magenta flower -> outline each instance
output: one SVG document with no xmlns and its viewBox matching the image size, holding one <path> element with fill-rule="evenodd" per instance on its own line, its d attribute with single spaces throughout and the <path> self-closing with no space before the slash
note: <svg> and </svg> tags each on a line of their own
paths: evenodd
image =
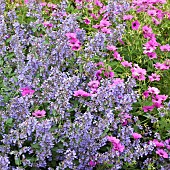
<svg viewBox="0 0 170 170">
<path fill-rule="evenodd" d="M 32 115 L 38 118 L 45 117 L 46 112 L 43 110 L 37 110 L 33 113 L 32 114 Z"/>
<path fill-rule="evenodd" d="M 103 18 L 100 22 L 100 27 L 107 27 L 111 25 L 112 24 L 108 21 L 104 19 Z"/>
<path fill-rule="evenodd" d="M 139 67 L 133 67 L 132 69 L 131 67 L 132 77 L 141 81 L 141 80 L 145 80 L 146 70 Z"/>
<path fill-rule="evenodd" d="M 28 87 L 23 87 L 25 88 L 21 88 L 19 89 L 23 92 L 21 92 L 22 96 L 31 95 L 33 95 L 35 91 Z"/>
<path fill-rule="evenodd" d="M 108 44 L 107 49 L 111 51 L 116 51 L 117 48 L 115 47 L 117 46 L 109 45 Z"/>
<path fill-rule="evenodd" d="M 148 98 L 149 96 L 149 91 L 147 90 L 143 92 L 143 94 L 144 98 Z"/>
<path fill-rule="evenodd" d="M 66 33 L 65 36 L 66 34 L 67 38 L 71 38 L 76 39 L 76 33 Z"/>
<path fill-rule="evenodd" d="M 90 81 L 88 84 L 89 87 L 94 88 L 98 88 L 100 84 L 101 83 L 97 80 L 93 80 L 95 81 Z"/>
<path fill-rule="evenodd" d="M 150 106 L 143 106 L 142 110 L 145 112 L 152 111 L 154 109 L 154 105 Z"/>
<path fill-rule="evenodd" d="M 109 136 L 107 136 L 108 141 L 112 143 L 113 143 L 117 144 L 121 141 L 115 137 Z"/>
<path fill-rule="evenodd" d="M 156 146 L 157 147 L 164 147 L 164 143 L 162 142 L 160 142 L 156 139 L 154 139 L 153 142 Z"/>
<path fill-rule="evenodd" d="M 89 162 L 89 166 L 94 167 L 95 167 L 97 163 L 94 161 L 90 160 Z"/>
<path fill-rule="evenodd" d="M 159 81 L 160 79 L 160 75 L 155 74 L 157 73 L 152 73 L 150 77 L 149 75 L 148 77 L 151 82 L 155 81 Z"/>
<path fill-rule="evenodd" d="M 77 97 L 87 97 L 91 96 L 91 94 L 84 91 L 80 89 L 81 90 L 75 91 L 74 92 L 74 96 Z"/>
<path fill-rule="evenodd" d="M 168 44 L 160 46 L 160 50 L 163 51 L 170 51 L 170 45 Z"/>
<path fill-rule="evenodd" d="M 121 61 L 122 61 L 122 56 L 121 58 L 120 54 L 116 51 L 115 50 L 113 55 L 116 60 Z"/>
<path fill-rule="evenodd" d="M 130 20 L 134 17 L 131 15 L 124 15 L 123 18 L 123 20 Z"/>
<path fill-rule="evenodd" d="M 43 25 L 46 27 L 50 27 L 48 28 L 53 27 L 53 24 L 48 21 L 44 22 L 43 21 Z"/>
<path fill-rule="evenodd" d="M 127 61 L 124 61 L 120 63 L 125 67 L 132 67 L 132 63 Z"/>
<path fill-rule="evenodd" d="M 134 139 L 138 139 L 142 138 L 142 135 L 137 133 L 133 133 L 132 135 Z"/>
<path fill-rule="evenodd" d="M 89 25 L 91 21 L 89 21 L 91 20 L 87 18 L 84 20 L 85 24 Z"/>
<path fill-rule="evenodd" d="M 155 94 L 155 95 L 160 93 L 160 90 L 159 89 L 155 87 L 150 87 L 149 85 L 148 90 L 148 92 L 151 94 Z"/>
<path fill-rule="evenodd" d="M 138 20 L 137 20 L 133 22 L 132 23 L 132 29 L 134 30 L 138 30 L 138 29 L 140 26 L 140 24 Z"/>
<path fill-rule="evenodd" d="M 162 149 L 158 149 L 156 152 L 156 154 L 157 154 L 162 157 L 164 158 L 168 158 L 168 154 Z"/>
<path fill-rule="evenodd" d="M 111 29 L 107 28 L 108 27 L 104 27 L 100 30 L 104 33 L 109 34 L 111 33 Z"/>
<path fill-rule="evenodd" d="M 114 151 L 115 150 L 116 151 L 123 152 L 125 148 L 124 145 L 120 144 L 122 143 L 115 144 L 117 143 L 113 143 L 113 147 L 114 146 L 112 150 Z"/>
</svg>

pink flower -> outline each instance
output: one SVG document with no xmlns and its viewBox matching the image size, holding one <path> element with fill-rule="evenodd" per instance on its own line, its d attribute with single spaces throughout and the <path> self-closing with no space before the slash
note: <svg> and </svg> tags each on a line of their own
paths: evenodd
<svg viewBox="0 0 170 170">
<path fill-rule="evenodd" d="M 132 63 L 127 61 L 124 61 L 120 63 L 125 67 L 132 67 Z"/>
<path fill-rule="evenodd" d="M 168 158 L 168 154 L 162 149 L 158 149 L 156 152 L 156 154 L 157 154 L 162 157 L 164 158 Z"/>
<path fill-rule="evenodd" d="M 160 46 L 160 50 L 163 51 L 170 51 L 170 45 L 168 44 Z"/>
<path fill-rule="evenodd" d="M 139 67 L 133 67 L 131 70 L 132 73 L 132 77 L 141 81 L 141 80 L 145 80 L 146 70 Z"/>
<path fill-rule="evenodd" d="M 152 17 L 152 22 L 156 25 L 158 25 L 162 23 L 160 22 L 156 19 L 157 18 Z"/>
<path fill-rule="evenodd" d="M 124 15 L 123 18 L 123 20 L 130 20 L 134 17 L 131 15 Z"/>
<path fill-rule="evenodd" d="M 147 52 L 146 55 L 151 59 L 157 58 L 157 54 L 154 52 Z"/>
<path fill-rule="evenodd" d="M 152 28 L 146 25 L 142 27 L 143 33 L 146 34 L 152 34 L 153 32 L 152 33 Z"/>
<path fill-rule="evenodd" d="M 160 79 L 160 75 L 155 74 L 157 73 L 152 73 L 151 76 L 148 76 L 150 81 L 152 82 L 155 81 L 159 81 Z"/>
<path fill-rule="evenodd" d="M 145 112 L 152 111 L 154 109 L 154 105 L 150 106 L 145 106 L 141 109 Z"/>
<path fill-rule="evenodd" d="M 132 23 L 132 29 L 134 30 L 138 30 L 138 29 L 140 26 L 140 24 L 138 20 L 137 20 L 133 22 Z"/>
<path fill-rule="evenodd" d="M 143 96 L 146 98 L 150 97 L 149 96 L 149 92 L 147 90 L 143 92 Z"/>
<path fill-rule="evenodd" d="M 42 6 L 46 6 L 48 4 L 45 2 L 43 2 L 39 4 Z"/>
<path fill-rule="evenodd" d="M 33 95 L 35 91 L 28 87 L 23 87 L 25 88 L 21 88 L 19 89 L 23 92 L 21 92 L 22 96 L 31 95 Z"/>
<path fill-rule="evenodd" d="M 100 30 L 104 33 L 109 34 L 111 33 L 111 29 L 107 28 L 108 27 L 104 27 Z"/>
<path fill-rule="evenodd" d="M 122 58 L 118 52 L 116 51 L 115 50 L 113 55 L 116 60 L 121 61 L 122 59 Z"/>
<path fill-rule="evenodd" d="M 149 16 L 156 16 L 156 10 L 148 10 L 147 12 Z"/>
<path fill-rule="evenodd" d="M 113 147 L 114 146 L 112 150 L 114 151 L 115 150 L 116 151 L 123 152 L 125 148 L 124 145 L 120 144 L 122 143 L 115 144 L 117 143 L 113 143 Z"/>
<path fill-rule="evenodd" d="M 90 81 L 88 84 L 89 87 L 94 88 L 98 88 L 100 84 L 101 83 L 97 80 L 93 80 L 95 81 Z"/>
<path fill-rule="evenodd" d="M 119 78 L 117 78 L 113 80 L 113 84 L 110 86 L 115 86 L 124 82 L 124 80 Z"/>
<path fill-rule="evenodd" d="M 142 135 L 137 133 L 133 133 L 132 135 L 134 139 L 138 139 L 142 138 Z"/>
<path fill-rule="evenodd" d="M 69 38 L 77 39 L 76 38 L 76 33 L 66 33 L 65 35 Z"/>
<path fill-rule="evenodd" d="M 94 4 L 97 6 L 102 7 L 104 5 L 99 1 L 101 0 L 94 0 Z"/>
<path fill-rule="evenodd" d="M 164 64 L 158 62 L 155 64 L 153 64 L 156 69 L 163 70 L 168 70 L 169 68 L 169 66 L 167 66 Z"/>
<path fill-rule="evenodd" d="M 74 96 L 77 97 L 87 97 L 91 96 L 91 94 L 84 91 L 80 89 L 81 90 L 75 91 L 74 92 Z"/>
<path fill-rule="evenodd" d="M 112 24 L 108 21 L 104 19 L 103 18 L 100 22 L 100 27 L 107 27 L 111 25 Z"/>
<path fill-rule="evenodd" d="M 89 162 L 89 166 L 94 167 L 95 167 L 97 163 L 94 161 L 90 160 Z"/>
<path fill-rule="evenodd" d="M 43 21 L 43 25 L 46 27 L 50 27 L 48 28 L 53 27 L 53 24 L 48 21 L 44 22 Z"/>
<path fill-rule="evenodd" d="M 46 112 L 43 110 L 37 110 L 33 113 L 32 114 L 32 115 L 38 118 L 45 117 Z"/>
<path fill-rule="evenodd" d="M 115 137 L 109 136 L 107 136 L 108 141 L 112 143 L 113 145 L 113 143 L 117 144 L 121 141 Z"/>
<path fill-rule="evenodd" d="M 116 51 L 117 48 L 116 47 L 112 45 L 108 45 L 107 48 L 108 50 L 112 51 Z"/>
<path fill-rule="evenodd" d="M 85 24 L 89 25 L 91 21 L 89 21 L 91 20 L 87 18 L 84 20 Z"/>
<path fill-rule="evenodd" d="M 156 139 L 154 139 L 153 142 L 156 146 L 157 147 L 164 147 L 164 143 L 162 142 L 160 142 Z"/>
<path fill-rule="evenodd" d="M 151 94 L 155 94 L 155 95 L 160 93 L 160 90 L 159 89 L 155 87 L 150 87 L 149 85 L 148 90 L 148 92 Z"/>
</svg>

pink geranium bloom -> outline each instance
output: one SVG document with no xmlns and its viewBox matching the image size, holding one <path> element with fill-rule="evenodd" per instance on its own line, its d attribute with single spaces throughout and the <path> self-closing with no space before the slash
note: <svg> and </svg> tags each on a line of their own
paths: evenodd
<svg viewBox="0 0 170 170">
<path fill-rule="evenodd" d="M 157 13 L 156 10 L 149 10 L 147 11 L 148 15 L 153 17 L 154 15 L 155 17 Z"/>
<path fill-rule="evenodd" d="M 120 143 L 115 144 L 117 143 L 113 143 L 113 147 L 114 146 L 112 150 L 115 151 L 123 152 L 125 148 L 124 145 L 123 145 Z"/>
<path fill-rule="evenodd" d="M 130 20 L 134 17 L 131 15 L 124 15 L 123 18 L 123 20 Z"/>
<path fill-rule="evenodd" d="M 94 4 L 97 6 L 102 7 L 104 5 L 99 1 L 101 0 L 94 0 Z"/>
<path fill-rule="evenodd" d="M 42 6 L 46 6 L 48 4 L 45 2 L 43 2 L 39 4 Z"/>
<path fill-rule="evenodd" d="M 170 51 L 170 45 L 168 44 L 160 46 L 160 50 L 163 51 Z"/>
<path fill-rule="evenodd" d="M 132 29 L 134 30 L 138 30 L 138 29 L 140 26 L 140 24 L 138 20 L 137 20 L 133 22 L 132 23 Z"/>
<path fill-rule="evenodd" d="M 112 45 L 108 45 L 107 48 L 108 50 L 112 51 L 116 51 L 117 48 L 116 47 Z"/>
<path fill-rule="evenodd" d="M 124 61 L 120 63 L 125 67 L 132 67 L 132 63 L 127 61 Z"/>
<path fill-rule="evenodd" d="M 97 163 L 94 161 L 90 160 L 89 162 L 89 166 L 94 167 L 95 167 Z"/>
<path fill-rule="evenodd" d="M 104 19 L 103 18 L 100 22 L 100 27 L 107 27 L 111 25 L 112 24 L 108 21 Z"/>
<path fill-rule="evenodd" d="M 169 66 L 167 66 L 164 64 L 158 62 L 155 64 L 153 64 L 156 69 L 163 70 L 168 70 L 169 68 Z"/>
<path fill-rule="evenodd" d="M 89 25 L 91 21 L 89 21 L 91 20 L 87 18 L 84 20 L 85 24 Z"/>
<path fill-rule="evenodd" d="M 104 67 L 104 63 L 103 62 L 100 62 L 96 63 L 97 68 L 99 66 L 100 66 Z"/>
<path fill-rule="evenodd" d="M 156 95 L 160 93 L 160 90 L 159 89 L 155 87 L 150 87 L 149 85 L 148 90 L 148 92 L 151 94 L 155 94 Z"/>
<path fill-rule="evenodd" d="M 53 27 L 53 24 L 48 21 L 44 22 L 43 21 L 43 25 L 46 27 L 50 27 L 48 28 Z"/>
<path fill-rule="evenodd" d="M 153 32 L 152 33 L 152 28 L 146 25 L 142 27 L 143 33 L 148 34 L 152 34 Z"/>
<path fill-rule="evenodd" d="M 92 15 L 90 16 L 96 20 L 98 20 L 100 16 L 101 15 L 97 15 L 96 17 L 96 15 L 92 13 L 89 15 Z"/>
<path fill-rule="evenodd" d="M 96 24 L 97 25 L 93 25 L 92 27 L 98 29 L 100 28 L 100 25 Z"/>
<path fill-rule="evenodd" d="M 143 92 L 143 96 L 146 98 L 150 97 L 149 96 L 149 94 L 148 90 L 147 90 Z"/>
<path fill-rule="evenodd" d="M 76 38 L 76 33 L 66 33 L 65 35 L 69 38 L 77 39 Z"/>
<path fill-rule="evenodd" d="M 142 138 L 142 135 L 137 133 L 133 133 L 132 135 L 134 139 L 138 139 Z"/>
<path fill-rule="evenodd" d="M 131 70 L 132 73 L 132 77 L 141 81 L 141 80 L 145 80 L 146 70 L 139 67 L 133 67 Z"/>
<path fill-rule="evenodd" d="M 93 80 L 95 81 L 90 81 L 88 84 L 89 87 L 94 88 L 98 88 L 100 84 L 101 83 L 97 80 Z"/>
<path fill-rule="evenodd" d="M 38 118 L 45 117 L 46 112 L 43 110 L 37 110 L 33 113 L 32 114 L 32 115 Z"/>
<path fill-rule="evenodd" d="M 157 18 L 152 17 L 152 22 L 156 25 L 158 25 L 162 23 L 160 22 L 156 19 Z"/>
<path fill-rule="evenodd" d="M 154 139 L 153 142 L 156 146 L 157 147 L 164 147 L 164 143 L 162 142 L 160 142 L 156 139 Z"/>
<path fill-rule="evenodd" d="M 166 139 L 168 140 L 165 140 L 166 147 L 169 151 L 170 149 L 170 139 Z"/>
<path fill-rule="evenodd" d="M 157 54 L 154 52 L 147 52 L 146 54 L 150 59 L 154 59 L 157 58 Z"/>
<path fill-rule="evenodd" d="M 21 88 L 19 89 L 23 92 L 21 92 L 22 96 L 31 95 L 33 95 L 35 91 L 28 87 L 23 87 L 25 88 Z"/>
<path fill-rule="evenodd" d="M 157 154 L 162 157 L 164 158 L 168 158 L 168 154 L 162 149 L 158 149 L 156 152 L 156 154 Z"/>
<path fill-rule="evenodd" d="M 107 28 L 108 27 L 104 27 L 100 30 L 104 33 L 109 34 L 111 33 L 111 29 Z"/>
<path fill-rule="evenodd" d="M 113 55 L 116 60 L 121 61 L 122 59 L 122 58 L 118 52 L 116 51 L 115 50 Z"/>
<path fill-rule="evenodd" d="M 80 89 L 81 90 L 75 91 L 74 92 L 74 96 L 77 97 L 87 97 L 91 96 L 91 94 L 84 91 Z"/>
<path fill-rule="evenodd" d="M 152 111 L 154 109 L 154 105 L 150 106 L 145 106 L 141 109 L 145 112 Z"/>
<path fill-rule="evenodd" d="M 151 76 L 148 76 L 150 81 L 152 82 L 155 81 L 159 81 L 160 79 L 160 75 L 155 74 L 157 73 L 152 73 Z"/>
<path fill-rule="evenodd" d="M 110 141 L 113 145 L 113 143 L 117 144 L 121 141 L 115 137 L 109 136 L 107 136 L 108 141 Z"/>
<path fill-rule="evenodd" d="M 124 82 L 124 80 L 119 78 L 117 78 L 113 80 L 113 84 L 115 85 L 120 84 Z"/>
</svg>

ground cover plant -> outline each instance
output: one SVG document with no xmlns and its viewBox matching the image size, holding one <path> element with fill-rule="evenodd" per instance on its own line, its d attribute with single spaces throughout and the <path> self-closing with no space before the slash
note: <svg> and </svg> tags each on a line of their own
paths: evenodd
<svg viewBox="0 0 170 170">
<path fill-rule="evenodd" d="M 31 0 L 17 1 L 10 1 L 0 0 L 0 7 L 0 169 L 5 170 L 62 170 L 66 169 L 81 170 L 139 170 L 143 169 L 150 170 L 170 170 L 170 165 L 170 47 L 170 1 L 162 0 L 138 0 L 134 1 L 116 0 L 84 0 L 40 1 Z"/>
</svg>

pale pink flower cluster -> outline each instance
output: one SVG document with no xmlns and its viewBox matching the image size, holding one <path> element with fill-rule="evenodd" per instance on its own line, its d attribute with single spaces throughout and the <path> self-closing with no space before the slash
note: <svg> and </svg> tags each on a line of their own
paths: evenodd
<svg viewBox="0 0 170 170">
<path fill-rule="evenodd" d="M 44 110 L 36 110 L 36 111 L 32 113 L 32 115 L 38 118 L 40 118 L 45 117 L 46 113 Z"/>
<path fill-rule="evenodd" d="M 22 96 L 31 95 L 33 95 L 35 91 L 28 87 L 23 87 L 25 88 L 20 88 Z"/>
<path fill-rule="evenodd" d="M 147 98 L 150 96 L 151 96 L 152 102 L 153 104 L 150 106 L 145 106 L 142 108 L 144 112 L 152 111 L 154 108 L 159 108 L 163 106 L 162 103 L 169 97 L 166 95 L 159 95 L 160 91 L 160 90 L 155 87 L 150 87 L 149 85 L 148 90 L 146 90 L 143 94 L 144 97 Z"/>
<path fill-rule="evenodd" d="M 110 141 L 111 142 L 113 146 L 112 151 L 116 151 L 123 152 L 125 148 L 124 145 L 123 146 L 120 142 L 120 140 L 115 137 L 109 136 L 107 136 L 108 141 Z"/>
<path fill-rule="evenodd" d="M 76 38 L 76 33 L 66 33 L 66 35 L 69 40 L 69 44 L 73 51 L 77 51 L 80 50 L 81 46 L 81 42 Z"/>
</svg>

